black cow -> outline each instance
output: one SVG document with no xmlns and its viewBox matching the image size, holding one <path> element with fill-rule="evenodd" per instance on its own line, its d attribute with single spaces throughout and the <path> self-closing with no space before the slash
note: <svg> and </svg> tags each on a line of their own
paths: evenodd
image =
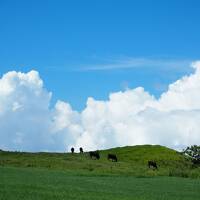
<svg viewBox="0 0 200 200">
<path fill-rule="evenodd" d="M 80 150 L 80 153 L 83 153 L 83 148 L 81 146 L 79 150 Z"/>
<path fill-rule="evenodd" d="M 100 155 L 98 151 L 90 151 L 89 154 L 91 159 L 98 159 L 99 160 L 100 159 Z"/>
<path fill-rule="evenodd" d="M 148 166 L 149 168 L 153 167 L 153 169 L 158 169 L 157 164 L 155 161 L 148 161 Z"/>
<path fill-rule="evenodd" d="M 117 162 L 118 160 L 117 161 L 117 156 L 114 154 L 108 154 L 107 159 L 112 161 L 113 162 Z"/>
<path fill-rule="evenodd" d="M 71 151 L 72 155 L 74 152 L 74 148 L 72 146 Z"/>
</svg>

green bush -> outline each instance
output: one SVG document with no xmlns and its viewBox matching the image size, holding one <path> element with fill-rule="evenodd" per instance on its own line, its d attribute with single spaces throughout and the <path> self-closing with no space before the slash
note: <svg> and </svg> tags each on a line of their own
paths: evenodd
<svg viewBox="0 0 200 200">
<path fill-rule="evenodd" d="M 193 178 L 200 178 L 200 167 L 199 169 L 193 170 L 190 172 L 190 177 Z"/>
<path fill-rule="evenodd" d="M 174 169 L 170 169 L 169 172 L 169 176 L 176 177 L 182 177 L 186 178 L 190 176 L 188 170 L 181 169 L 177 168 L 172 168 Z"/>
</svg>

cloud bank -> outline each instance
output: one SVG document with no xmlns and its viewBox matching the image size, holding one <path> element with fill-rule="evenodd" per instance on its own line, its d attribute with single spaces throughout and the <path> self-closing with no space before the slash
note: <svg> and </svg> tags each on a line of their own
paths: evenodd
<svg viewBox="0 0 200 200">
<path fill-rule="evenodd" d="M 200 144 L 200 62 L 196 62 L 191 65 L 194 67 L 194 73 L 184 77 L 169 85 L 168 90 L 157 99 L 146 91 L 142 87 L 111 93 L 107 101 L 99 101 L 89 96 L 85 109 L 80 113 L 72 109 L 69 103 L 58 100 L 54 107 L 50 108 L 50 103 L 52 94 L 45 88 L 38 72 L 34 71 L 24 73 L 12 71 L 4 74 L 0 81 L 0 149 L 10 150 L 31 151 L 65 151 L 72 147 L 78 148 L 81 146 L 86 150 L 100 149 L 120 146 L 142 144 L 158 144 L 167 146 L 172 148 L 179 149 L 192 144 Z"/>
</svg>

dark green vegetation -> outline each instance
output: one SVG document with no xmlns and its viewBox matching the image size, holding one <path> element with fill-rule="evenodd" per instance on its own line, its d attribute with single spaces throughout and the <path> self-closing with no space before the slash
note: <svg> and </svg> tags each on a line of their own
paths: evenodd
<svg viewBox="0 0 200 200">
<path fill-rule="evenodd" d="M 38 153 L 10 152 L 0 151 L 0 200 L 36 199 L 71 199 L 75 200 L 84 199 L 106 199 L 113 200 L 122 199 L 139 200 L 146 199 L 151 200 L 155 199 L 170 200 L 176 199 L 187 200 L 200 200 L 200 167 L 194 167 L 190 159 L 180 153 L 165 147 L 159 146 L 143 145 L 139 146 L 117 148 L 101 151 L 100 150 L 101 160 L 90 160 L 88 153 L 81 154 L 61 153 Z M 158 170 L 147 169 L 147 160 L 155 160 L 158 165 Z M 119 162 L 112 162 L 107 160 L 107 153 L 112 153 L 117 154 Z"/>
<path fill-rule="evenodd" d="M 115 176 L 111 175 L 103 176 L 98 176 L 87 174 L 81 176 L 70 172 L 53 170 L 37 169 L 0 167 L 0 200 L 59 200 L 63 199 L 72 200 L 142 200 L 200 200 L 200 183 L 199 179 L 168 177 L 137 178 L 132 176 Z"/>
<path fill-rule="evenodd" d="M 191 158 L 193 163 L 196 165 L 200 165 L 200 146 L 194 145 L 190 147 L 187 147 L 183 152 L 183 153 Z"/>
<path fill-rule="evenodd" d="M 190 159 L 184 156 L 178 152 L 168 148 L 162 146 L 154 145 L 156 146 L 148 145 L 140 145 L 142 146 L 137 146 L 117 148 L 106 150 L 100 151 L 101 156 L 100 160 L 90 160 L 88 153 L 81 154 L 61 153 L 30 153 L 10 152 L 0 151 L 0 166 L 19 167 L 39 168 L 43 168 L 61 170 L 70 171 L 81 174 L 88 173 L 97 175 L 98 174 L 104 174 L 111 175 L 109 174 L 131 175 L 139 177 L 160 176 L 176 176 L 197 178 L 200 177 L 200 167 L 194 167 Z M 149 170 L 147 166 L 148 160 L 154 160 L 157 162 L 159 170 Z M 107 160 L 107 153 L 113 153 L 117 155 L 119 162 L 111 162 Z"/>
</svg>

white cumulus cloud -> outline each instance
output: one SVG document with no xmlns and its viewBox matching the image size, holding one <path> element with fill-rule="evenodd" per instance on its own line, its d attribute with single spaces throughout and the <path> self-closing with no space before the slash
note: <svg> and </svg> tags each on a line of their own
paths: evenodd
<svg viewBox="0 0 200 200">
<path fill-rule="evenodd" d="M 142 88 L 129 89 L 123 92 L 110 93 L 108 101 L 99 101 L 89 96 L 85 109 L 80 113 L 72 109 L 69 103 L 58 100 L 54 107 L 50 108 L 50 103 L 52 94 L 46 90 L 38 72 L 34 71 L 24 73 L 12 71 L 5 74 L 0 80 L 0 149 L 32 151 L 64 151 L 73 146 L 77 149 L 81 146 L 86 150 L 108 148 L 118 146 L 142 144 L 159 144 L 174 148 L 179 149 L 192 144 L 200 144 L 200 128 L 199 124 L 200 118 L 200 62 L 196 62 L 192 64 L 195 71 L 193 74 L 184 77 L 169 85 L 168 90 L 157 99 Z"/>
</svg>

